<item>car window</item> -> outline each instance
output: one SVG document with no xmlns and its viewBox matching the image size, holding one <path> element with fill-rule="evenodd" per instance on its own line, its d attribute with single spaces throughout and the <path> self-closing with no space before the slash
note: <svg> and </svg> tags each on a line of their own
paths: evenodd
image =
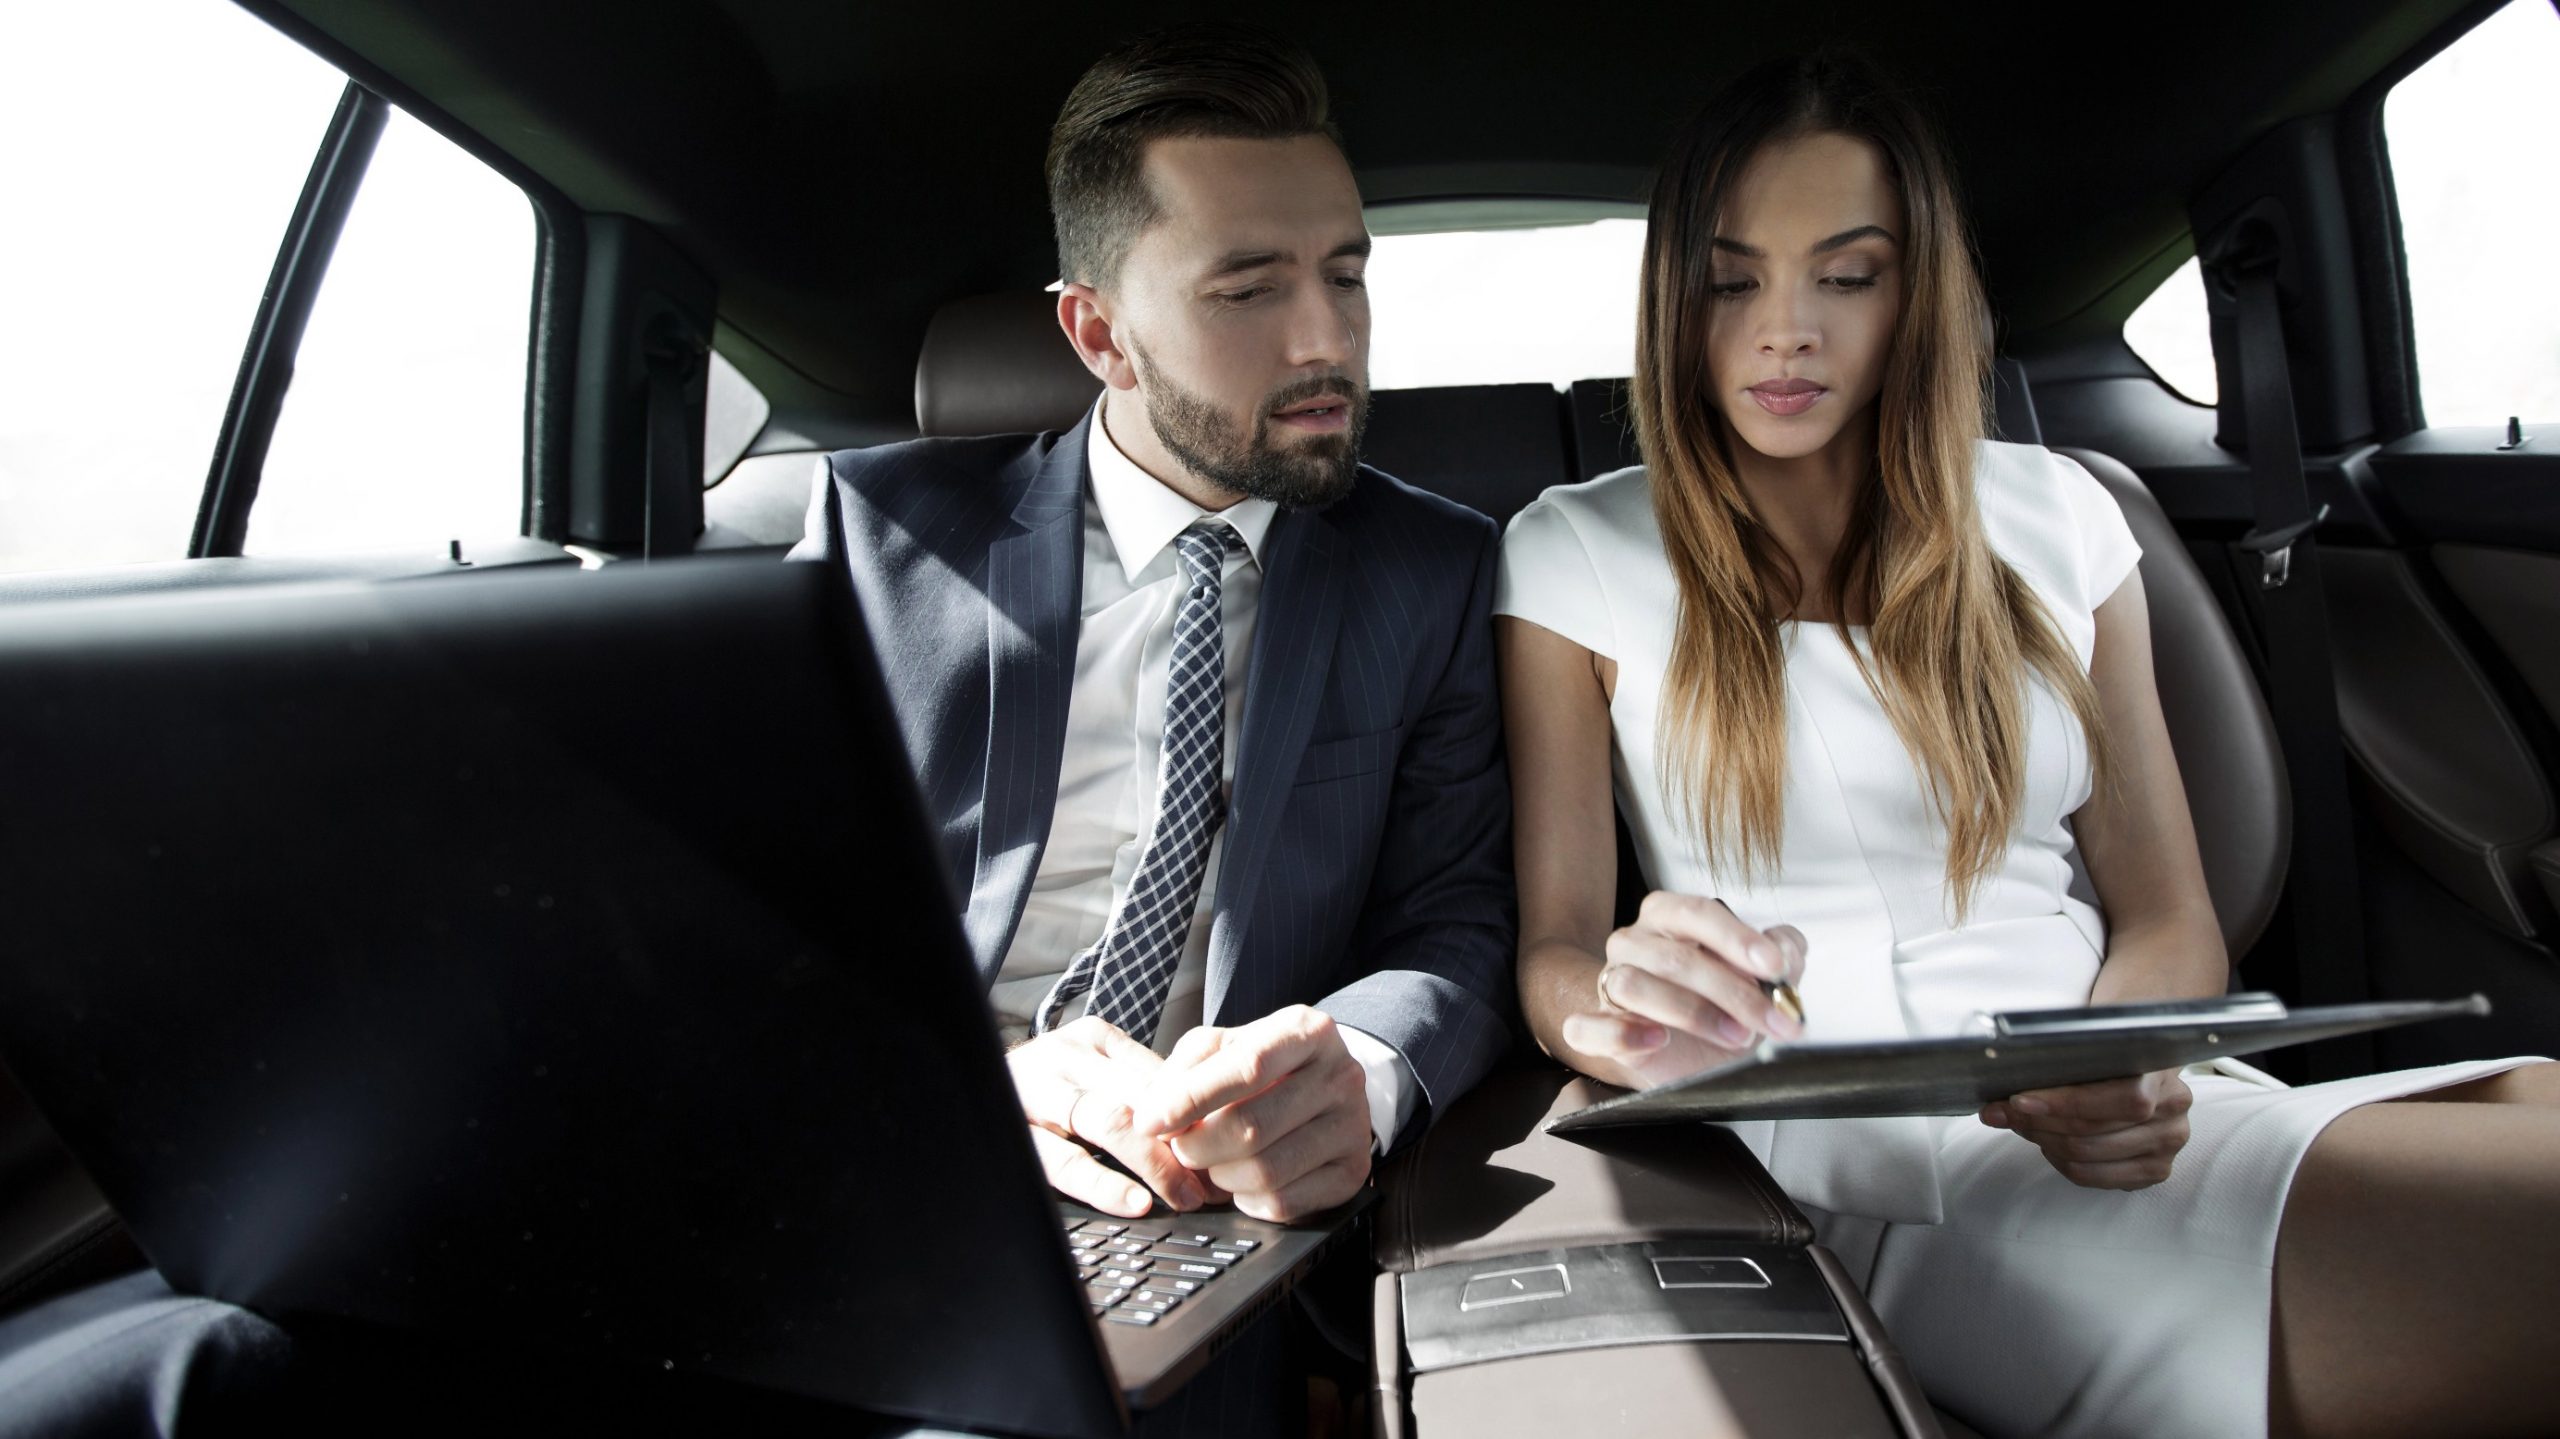
<svg viewBox="0 0 2560 1439">
<path fill-rule="evenodd" d="M 703 483 L 715 487 L 731 472 L 762 433 L 771 414 L 771 403 L 761 390 L 716 349 L 710 353 L 706 381 L 706 409 Z"/>
<path fill-rule="evenodd" d="M 1381 206 L 1370 213 L 1375 246 L 1368 271 L 1372 314 L 1371 384 L 1378 389 L 1531 382 L 1567 385 L 1578 379 L 1627 376 L 1633 367 L 1639 270 L 1645 230 L 1643 219 L 1616 215 L 1546 224 L 1535 210 L 1497 229 L 1480 222 L 1513 216 L 1411 211 Z M 1476 220 L 1477 228 L 1420 228 Z M 1526 308 L 1521 297 L 1535 295 L 1535 309 Z"/>
<path fill-rule="evenodd" d="M 521 528 L 527 352 L 538 239 L 535 213 L 521 189 L 418 121 L 394 109 L 368 168 L 312 311 L 248 525 L 244 550 L 251 555 L 328 551 L 519 534 Z"/>
<path fill-rule="evenodd" d="M 2125 342 L 2170 390 L 2199 405 L 2212 406 L 2218 403 L 2218 379 L 2211 343 L 2208 305 L 2199 261 L 2191 258 L 2163 281 L 2126 320 L 2122 330 Z"/>
<path fill-rule="evenodd" d="M 2383 117 L 2406 258 L 2421 405 L 2431 425 L 2500 425 L 2510 416 L 2560 422 L 2560 275 L 2547 261 L 2551 235 L 2560 232 L 2560 189 L 2550 182 L 2560 159 L 2560 16 L 2548 0 L 2513 0 L 2396 85 L 2384 103 Z"/>
<path fill-rule="evenodd" d="M 9 219 L 0 229 L 0 264 L 12 279 L 12 342 L 0 348 L 0 572 L 183 558 L 239 362 L 282 234 L 345 82 L 343 75 L 231 4 L 192 0 L 122 0 L 116 5 L 13 5 L 0 10 L 0 187 Z"/>
</svg>

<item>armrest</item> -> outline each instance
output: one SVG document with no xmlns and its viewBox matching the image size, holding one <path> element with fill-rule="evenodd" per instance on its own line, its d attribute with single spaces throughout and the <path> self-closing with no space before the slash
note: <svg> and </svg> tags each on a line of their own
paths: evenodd
<svg viewBox="0 0 2560 1439">
<path fill-rule="evenodd" d="M 81 1165 L 60 1143 L 5 1070 L 0 1068 L 0 1315 L 97 1280 L 143 1267 L 146 1263 Z"/>
<path fill-rule="evenodd" d="M 1555 1066 L 1497 1071 L 1438 1116 L 1425 1134 L 1383 1168 L 1374 1229 L 1376 1259 L 1385 1272 L 1401 1274 L 1443 1263 L 1537 1250 L 1687 1237 L 1716 1237 L 1800 1247 L 1813 1239 L 1812 1227 L 1732 1131 L 1716 1125 L 1668 1126 L 1565 1137 L 1546 1134 L 1547 1121 L 1619 1092 Z"/>
</svg>

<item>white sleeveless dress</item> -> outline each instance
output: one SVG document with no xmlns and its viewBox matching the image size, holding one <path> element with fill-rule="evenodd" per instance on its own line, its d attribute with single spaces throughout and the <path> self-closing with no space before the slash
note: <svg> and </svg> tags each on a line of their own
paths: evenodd
<svg viewBox="0 0 2560 1439">
<path fill-rule="evenodd" d="M 2192 1068 L 2192 1136 L 2165 1183 L 2134 1193 L 2079 1188 L 2054 1171 L 2033 1144 L 1970 1118 L 1769 1121 L 1734 1125 L 1860 1281 L 1932 1397 L 1986 1432 L 2021 1435 L 2207 1436 L 2265 1433 L 2271 1270 L 2286 1191 L 2302 1155 L 2329 1120 L 2358 1105 L 2474 1079 L 2530 1060 L 2461 1063 L 2293 1089 L 2236 1062 Z M 1612 718 L 1614 788 L 1654 887 L 1720 898 L 1751 925 L 1795 924 L 1810 940 L 1802 994 L 1813 1038 L 1898 1037 L 1953 1032 L 1976 1011 L 2085 1005 L 2106 945 L 2106 926 L 2074 853 L 2069 817 L 2090 795 L 2086 741 L 2056 695 L 2034 682 L 2021 827 L 1960 928 L 1949 915 L 1943 879 L 1946 838 L 1911 760 L 1834 627 L 1788 626 L 1786 826 L 1776 874 L 1757 883 L 1707 867 L 1688 822 L 1666 805 L 1654 739 L 1677 602 L 1642 468 L 1550 490 L 1513 519 L 1504 539 L 1495 611 L 1534 623 L 1618 664 Z M 1983 442 L 1975 464 L 1978 505 L 1991 545 L 2035 591 L 2086 666 L 2094 639 L 2094 611 L 2134 567 L 2140 551 L 2112 498 L 2081 466 L 2039 447 Z"/>
</svg>

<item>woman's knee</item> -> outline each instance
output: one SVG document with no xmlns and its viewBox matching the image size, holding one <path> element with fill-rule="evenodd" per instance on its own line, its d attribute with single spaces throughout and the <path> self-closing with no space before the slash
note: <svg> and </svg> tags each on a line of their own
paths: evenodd
<svg viewBox="0 0 2560 1439">
<path fill-rule="evenodd" d="M 2560 1109 L 2560 1062 L 2542 1061 L 2411 1097 L 2416 1102 L 2455 1102 L 2526 1104 Z"/>
</svg>

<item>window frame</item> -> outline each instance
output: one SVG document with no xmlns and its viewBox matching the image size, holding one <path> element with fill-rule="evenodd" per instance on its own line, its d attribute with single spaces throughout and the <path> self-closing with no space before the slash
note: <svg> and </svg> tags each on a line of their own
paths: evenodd
<svg viewBox="0 0 2560 1439">
<path fill-rule="evenodd" d="M 191 559 L 240 556 L 302 340 L 339 239 L 362 187 L 392 107 L 379 96 L 350 79 L 343 87 L 281 241 L 249 333 L 217 439 L 186 556 Z"/>
<path fill-rule="evenodd" d="M 536 233 L 534 272 L 529 290 L 518 532 L 557 543 L 567 539 L 570 483 L 570 408 L 585 260 L 583 213 L 552 185 L 298 15 L 269 0 L 239 0 L 249 15 L 336 69 L 348 81 L 339 109 L 314 156 L 313 171 L 279 246 L 277 265 L 244 348 L 242 364 L 199 506 L 189 558 L 240 554 L 300 338 L 348 211 L 361 191 L 374 145 L 393 105 L 516 186 L 534 210 Z M 341 124 L 352 107 L 374 112 L 360 154 L 346 146 Z M 310 277 L 296 316 L 285 313 L 284 281 L 307 270 Z M 313 206 L 326 197 L 337 211 L 323 233 Z M 282 319 L 291 321 L 291 345 L 276 347 Z"/>
</svg>

